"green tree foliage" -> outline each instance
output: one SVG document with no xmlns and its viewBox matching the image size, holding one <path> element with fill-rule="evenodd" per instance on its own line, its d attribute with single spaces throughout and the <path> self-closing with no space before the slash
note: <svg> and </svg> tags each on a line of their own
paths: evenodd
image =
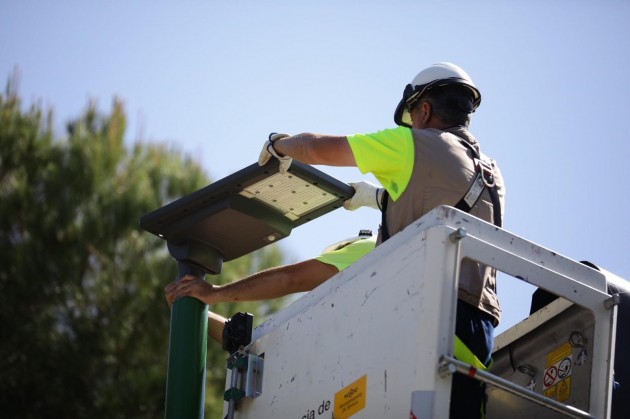
<svg viewBox="0 0 630 419">
<path fill-rule="evenodd" d="M 93 104 L 77 119 L 67 125 L 67 137 L 56 139 L 52 127 L 52 111 L 45 112 L 39 104 L 23 111 L 20 99 L 9 83 L 4 95 L 0 95 L 0 298 L 0 410 L 6 418 L 152 418 L 163 416 L 168 338 L 169 313 L 162 288 L 176 277 L 176 263 L 170 256 L 163 241 L 139 229 L 138 220 L 141 215 L 208 184 L 207 178 L 196 163 L 176 150 L 163 145 L 139 143 L 129 147 L 124 143 L 125 117 L 121 103 L 115 100 L 110 114 L 102 116 Z M 226 353 L 216 343 L 209 340 L 206 397 L 206 415 L 211 418 L 221 415 Z M 281 262 L 282 257 L 277 248 L 271 247 L 224 265 L 223 275 L 206 278 L 217 283 L 227 282 Z M 278 301 L 267 304 L 228 304 L 211 308 L 228 317 L 237 311 L 247 311 L 264 316 L 282 303 Z"/>
</svg>

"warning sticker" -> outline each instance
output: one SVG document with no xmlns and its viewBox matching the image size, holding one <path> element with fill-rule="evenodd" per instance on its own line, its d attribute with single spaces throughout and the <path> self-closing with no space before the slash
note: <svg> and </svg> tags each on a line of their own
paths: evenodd
<svg viewBox="0 0 630 419">
<path fill-rule="evenodd" d="M 559 382 L 557 386 L 557 400 L 560 401 L 564 401 L 570 398 L 570 389 L 571 377 L 567 377 L 567 378 Z"/>
<path fill-rule="evenodd" d="M 543 391 L 546 397 L 555 398 L 559 401 L 567 400 L 570 396 L 570 378 L 572 370 L 572 350 L 571 346 L 568 342 L 546 355 L 546 365 L 543 376 Z"/>
<path fill-rule="evenodd" d="M 560 361 L 568 356 L 570 356 L 572 352 L 570 343 L 568 342 L 551 352 L 546 355 L 546 367 L 556 364 Z"/>
<path fill-rule="evenodd" d="M 567 357 L 558 363 L 558 375 L 559 379 L 563 379 L 571 375 L 571 357 Z"/>
<path fill-rule="evenodd" d="M 334 401 L 334 417 L 337 419 L 343 419 L 348 418 L 364 408 L 366 399 L 366 391 L 367 375 L 365 375 L 360 378 L 335 394 Z"/>
<path fill-rule="evenodd" d="M 554 386 L 550 388 L 545 390 L 544 391 L 543 393 L 546 397 L 551 398 L 555 398 L 556 394 L 556 387 Z"/>
<path fill-rule="evenodd" d="M 558 370 L 556 366 L 552 366 L 548 368 L 547 368 L 544 373 L 543 380 L 544 389 L 548 388 L 552 386 L 557 382 L 558 374 Z"/>
</svg>

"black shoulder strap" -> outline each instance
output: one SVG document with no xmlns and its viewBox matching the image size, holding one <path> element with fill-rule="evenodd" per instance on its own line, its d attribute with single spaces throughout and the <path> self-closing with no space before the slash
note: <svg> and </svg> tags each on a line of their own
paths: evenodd
<svg viewBox="0 0 630 419">
<path fill-rule="evenodd" d="M 382 214 L 381 221 L 380 231 L 381 237 L 381 244 L 390 238 L 390 236 L 386 219 L 386 213 L 388 205 L 389 195 L 388 191 L 384 190 L 382 197 L 381 216 Z"/>
<path fill-rule="evenodd" d="M 489 187 L 489 192 L 491 200 L 493 207 L 493 216 L 494 224 L 498 227 L 502 228 L 502 223 L 501 204 L 500 199 L 496 185 L 490 189 Z"/>
<path fill-rule="evenodd" d="M 488 189 L 493 207 L 493 223 L 498 227 L 502 227 L 501 205 L 496 184 L 494 181 L 493 174 L 484 170 L 484 162 L 480 160 L 480 155 L 479 151 L 463 138 L 458 137 L 460 143 L 469 149 L 474 155 L 473 159 L 477 173 L 469 190 L 454 207 L 468 213 L 479 199 L 484 188 Z M 491 176 L 491 179 L 484 179 L 487 175 Z M 486 186 L 489 184 L 493 186 L 490 187 Z"/>
</svg>

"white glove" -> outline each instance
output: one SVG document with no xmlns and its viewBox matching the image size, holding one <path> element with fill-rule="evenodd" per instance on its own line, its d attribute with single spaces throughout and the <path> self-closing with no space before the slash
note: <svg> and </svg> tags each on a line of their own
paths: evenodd
<svg viewBox="0 0 630 419">
<path fill-rule="evenodd" d="M 268 139 L 265 143 L 262 151 L 259 156 L 258 162 L 259 166 L 263 166 L 270 160 L 272 156 L 278 159 L 280 163 L 279 168 L 279 172 L 284 175 L 288 170 L 292 162 L 292 158 L 289 156 L 280 156 L 273 147 L 273 143 L 277 140 L 281 138 L 289 137 L 289 134 L 271 133 Z"/>
<path fill-rule="evenodd" d="M 361 181 L 354 183 L 349 183 L 355 190 L 355 194 L 343 203 L 344 208 L 352 211 L 364 206 L 380 210 L 382 207 L 381 202 L 384 189 L 378 187 L 378 186 L 366 181 Z"/>
</svg>

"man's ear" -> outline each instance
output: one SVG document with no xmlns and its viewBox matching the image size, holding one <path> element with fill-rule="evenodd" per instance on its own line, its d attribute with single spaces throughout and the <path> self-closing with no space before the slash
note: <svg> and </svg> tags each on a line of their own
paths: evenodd
<svg viewBox="0 0 630 419">
<path fill-rule="evenodd" d="M 421 109 L 422 119 L 422 123 L 425 124 L 429 121 L 432 115 L 432 107 L 430 103 L 425 101 L 418 104 Z"/>
</svg>

